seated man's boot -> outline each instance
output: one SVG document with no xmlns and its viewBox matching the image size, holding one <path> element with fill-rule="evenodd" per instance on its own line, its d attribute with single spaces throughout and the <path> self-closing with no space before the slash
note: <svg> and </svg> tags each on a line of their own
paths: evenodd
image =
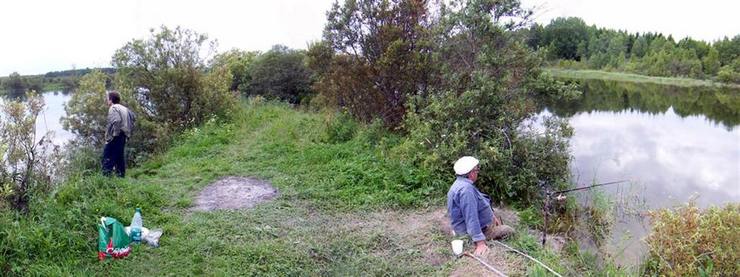
<svg viewBox="0 0 740 277">
<path fill-rule="evenodd" d="M 485 234 L 487 240 L 499 240 L 504 239 L 514 234 L 515 232 L 514 228 L 511 227 L 507 225 L 499 225 L 497 226 L 489 227 L 485 228 L 484 234 Z"/>
</svg>

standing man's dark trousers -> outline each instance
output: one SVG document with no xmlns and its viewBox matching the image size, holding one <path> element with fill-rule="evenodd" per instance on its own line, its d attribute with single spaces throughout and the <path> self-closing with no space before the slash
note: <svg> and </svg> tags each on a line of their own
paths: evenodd
<svg viewBox="0 0 740 277">
<path fill-rule="evenodd" d="M 114 137 L 110 142 L 106 143 L 103 153 L 102 163 L 103 175 L 110 176 L 113 169 L 115 168 L 116 175 L 120 177 L 125 177 L 125 162 L 124 149 L 126 141 L 126 136 L 122 134 Z"/>
</svg>

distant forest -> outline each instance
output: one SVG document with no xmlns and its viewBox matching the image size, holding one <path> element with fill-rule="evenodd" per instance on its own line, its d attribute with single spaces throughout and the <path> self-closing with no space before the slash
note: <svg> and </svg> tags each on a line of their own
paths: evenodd
<svg viewBox="0 0 740 277">
<path fill-rule="evenodd" d="M 688 37 L 677 41 L 670 35 L 666 36 L 660 33 L 634 33 L 588 25 L 579 17 L 561 17 L 553 20 L 548 25 L 534 24 L 517 32 L 525 36 L 526 45 L 543 53 L 551 66 L 575 69 L 592 69 L 633 73 L 654 76 L 681 77 L 712 80 L 729 83 L 740 83 L 740 34 L 712 42 L 697 40 Z M 6 77 L 0 77 L 0 94 L 22 95 L 28 90 L 70 92 L 78 86 L 79 78 L 95 70 L 90 68 L 49 72 L 42 75 L 23 76 L 15 72 Z M 223 54 L 232 58 L 238 56 L 247 63 L 255 58 L 259 52 L 227 53 Z M 248 79 L 245 69 L 237 70 L 232 69 L 240 82 Z M 110 76 L 116 73 L 116 68 L 99 68 L 100 71 Z M 304 53 L 300 51 L 293 54 L 295 62 L 301 63 Z M 245 90 L 247 84 L 236 83 L 232 86 L 233 90 Z M 274 54 L 280 51 L 270 51 Z"/>
<path fill-rule="evenodd" d="M 69 77 L 79 77 L 87 74 L 93 71 L 95 69 L 86 68 L 84 69 L 77 69 L 58 71 L 54 71 L 44 74 L 45 79 L 46 78 Z M 115 68 L 96 68 L 106 74 L 111 75 L 117 72 Z"/>
<path fill-rule="evenodd" d="M 23 76 L 16 72 L 11 73 L 8 77 L 0 77 L 0 94 L 6 94 L 13 97 L 23 96 L 27 90 L 33 90 L 38 92 L 55 91 L 69 92 L 78 87 L 80 78 L 96 69 L 110 76 L 116 73 L 116 68 L 86 68 L 84 69 L 77 69 L 58 71 L 54 71 L 41 75 L 29 75 Z"/>
<path fill-rule="evenodd" d="M 740 33 L 731 38 L 726 37 L 720 40 L 709 42 L 687 38 L 676 41 L 671 35 L 665 36 L 660 33 L 634 33 L 588 25 L 579 17 L 561 18 L 553 19 L 548 25 L 535 24 L 522 31 L 526 33 L 528 45 L 535 49 L 545 50 L 549 59 L 559 66 L 577 69 L 598 69 L 612 71 L 621 71 L 656 76 L 681 77 L 704 79 L 713 79 L 724 82 L 740 83 Z"/>
</svg>

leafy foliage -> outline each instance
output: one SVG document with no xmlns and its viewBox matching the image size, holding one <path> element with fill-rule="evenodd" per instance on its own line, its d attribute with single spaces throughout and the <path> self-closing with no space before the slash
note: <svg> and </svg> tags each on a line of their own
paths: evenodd
<svg viewBox="0 0 740 277">
<path fill-rule="evenodd" d="M 539 60 L 512 31 L 522 27 L 526 22 L 530 13 L 512 2 L 503 1 L 453 1 L 451 7 L 442 12 L 447 15 L 442 21 L 439 29 L 443 31 L 440 57 L 449 57 L 440 61 L 442 76 L 441 83 L 427 99 L 416 98 L 406 116 L 405 127 L 408 132 L 407 140 L 401 152 L 439 178 L 450 175 L 450 168 L 456 159 L 464 155 L 474 155 L 481 160 L 481 173 L 478 183 L 498 201 L 528 201 L 539 199 L 540 183 L 544 182 L 552 186 L 563 186 L 568 179 L 567 167 L 569 159 L 566 139 L 572 132 L 565 121 L 552 119 L 546 120 L 541 130 L 527 127 L 525 121 L 535 114 L 533 97 L 544 87 L 560 89 L 560 84 L 542 85 L 548 79 L 540 79 L 538 70 Z"/>
<path fill-rule="evenodd" d="M 42 87 L 40 81 L 36 78 L 31 78 L 23 76 L 16 72 L 12 72 L 2 83 L 2 87 L 11 98 L 21 98 L 25 96 L 26 92 L 30 90 L 37 91 L 42 91 Z"/>
<path fill-rule="evenodd" d="M 645 268 L 647 274 L 654 275 L 677 276 L 695 276 L 701 273 L 717 276 L 740 276 L 740 266 L 737 262 L 740 258 L 737 250 L 740 246 L 740 236 L 738 236 L 738 229 L 740 225 L 740 204 L 728 204 L 722 208 L 714 207 L 701 211 L 693 202 L 687 205 L 674 210 L 666 209 L 651 212 L 650 214 L 653 225 L 652 231 L 646 240 L 649 250 L 649 256 Z"/>
<path fill-rule="evenodd" d="M 151 29 L 152 37 L 146 40 L 134 40 L 117 50 L 113 57 L 113 65 L 118 68 L 118 80 L 116 88 L 125 95 L 129 95 L 138 102 L 138 108 L 143 112 L 139 115 L 151 122 L 158 122 L 164 128 L 170 130 L 179 130 L 199 124 L 213 116 L 222 117 L 232 112 L 236 104 L 236 97 L 229 91 L 233 77 L 227 69 L 213 71 L 206 73 L 206 57 L 201 55 L 206 51 L 214 52 L 215 42 L 209 42 L 206 35 L 178 27 L 172 30 L 164 26 L 157 32 Z"/>
<path fill-rule="evenodd" d="M 248 68 L 249 79 L 248 84 L 247 95 L 259 95 L 269 99 L 276 99 L 293 103 L 299 103 L 311 94 L 311 72 L 306 66 L 304 61 L 305 57 L 304 52 L 287 48 L 286 46 L 276 45 L 269 51 L 256 57 L 252 64 Z"/>
<path fill-rule="evenodd" d="M 45 134 L 37 138 L 35 122 L 44 105 L 43 98 L 33 92 L 29 92 L 24 102 L 13 100 L 2 103 L 0 114 L 0 207 L 6 204 L 18 211 L 28 212 L 32 194 L 49 191 L 53 175 L 56 169 L 53 164 L 54 154 L 58 151 L 51 142 L 50 134 Z"/>
<path fill-rule="evenodd" d="M 76 91 L 71 96 L 69 101 L 65 105 L 66 117 L 62 118 L 62 122 L 64 129 L 70 131 L 75 134 L 78 140 L 90 143 L 96 147 L 101 147 L 105 141 L 106 122 L 108 109 L 107 100 L 106 82 L 109 77 L 100 71 L 93 71 L 80 79 L 80 85 Z M 132 102 L 127 97 L 122 100 Z"/>
<path fill-rule="evenodd" d="M 560 58 L 578 60 L 582 60 L 582 48 L 579 52 L 579 47 L 583 47 L 589 38 L 589 32 L 588 27 L 582 19 L 575 17 L 571 17 L 565 18 L 561 17 L 552 20 L 544 29 L 542 37 L 543 37 L 542 45 L 550 47 L 553 51 L 553 54 Z"/>
<path fill-rule="evenodd" d="M 542 94 L 553 98 L 578 96 L 573 87 L 539 73 L 540 57 L 525 46 L 524 37 L 515 32 L 528 24 L 531 11 L 521 8 L 518 1 L 455 1 L 439 6 L 439 12 L 430 12 L 432 5 L 426 1 L 403 0 L 393 1 L 368 1 L 337 2 L 329 13 L 323 41 L 312 45 L 308 51 L 308 64 L 319 75 L 315 88 L 319 93 L 316 102 L 322 101 L 327 106 L 340 107 L 361 121 L 379 120 L 392 130 L 400 131 L 406 135 L 404 142 L 393 151 L 397 159 L 417 169 L 427 183 L 415 182 L 413 188 L 438 190 L 445 186 L 452 162 L 463 155 L 474 155 L 480 157 L 483 165 L 482 184 L 499 200 L 529 200 L 538 198 L 539 184 L 542 180 L 553 186 L 562 186 L 567 179 L 568 158 L 566 138 L 570 132 L 565 122 L 548 121 L 543 132 L 528 131 L 523 122 L 535 113 L 534 96 Z M 329 136 L 343 138 L 345 129 L 331 127 L 337 133 Z"/>
<path fill-rule="evenodd" d="M 316 88 L 322 95 L 327 104 L 346 108 L 350 114 L 367 123 L 378 117 L 389 127 L 399 127 L 405 113 L 405 103 L 409 96 L 424 94 L 429 84 L 431 65 L 430 17 L 426 0 L 400 0 L 386 1 L 364 0 L 357 1 L 347 0 L 341 5 L 337 2 L 328 13 L 323 42 L 313 45 L 309 52 L 310 65 L 319 75 Z"/>
<path fill-rule="evenodd" d="M 247 92 L 252 79 L 250 73 L 250 69 L 259 55 L 260 55 L 260 51 L 244 51 L 237 49 L 234 49 L 218 54 L 210 61 L 209 68 L 215 68 L 226 67 L 231 73 L 233 78 L 230 86 L 230 90 L 233 91 Z"/>
</svg>

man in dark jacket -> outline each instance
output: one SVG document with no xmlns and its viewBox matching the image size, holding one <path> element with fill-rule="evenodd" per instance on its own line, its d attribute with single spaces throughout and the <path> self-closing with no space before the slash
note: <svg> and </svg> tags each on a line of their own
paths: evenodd
<svg viewBox="0 0 740 277">
<path fill-rule="evenodd" d="M 125 177 L 125 171 L 126 161 L 125 159 L 124 150 L 127 138 L 131 135 L 135 119 L 133 113 L 127 108 L 120 104 L 120 93 L 113 91 L 108 94 L 108 102 L 109 109 L 107 119 L 107 127 L 105 136 L 106 142 L 103 153 L 102 163 L 103 175 L 110 176 L 114 168 L 118 177 Z"/>
</svg>

